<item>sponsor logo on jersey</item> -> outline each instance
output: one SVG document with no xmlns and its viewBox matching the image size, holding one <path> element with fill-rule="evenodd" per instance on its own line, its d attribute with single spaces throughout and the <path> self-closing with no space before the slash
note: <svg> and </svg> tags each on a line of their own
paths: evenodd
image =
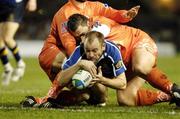
<svg viewBox="0 0 180 119">
<path fill-rule="evenodd" d="M 123 67 L 123 61 L 121 60 L 119 60 L 115 66 L 118 70 L 120 68 Z"/>
<path fill-rule="evenodd" d="M 101 26 L 101 25 L 100 21 L 95 21 L 93 25 L 93 27 L 97 27 L 96 28 L 99 26 Z"/>
<path fill-rule="evenodd" d="M 67 21 L 61 24 L 61 32 L 63 33 L 67 32 Z"/>
</svg>

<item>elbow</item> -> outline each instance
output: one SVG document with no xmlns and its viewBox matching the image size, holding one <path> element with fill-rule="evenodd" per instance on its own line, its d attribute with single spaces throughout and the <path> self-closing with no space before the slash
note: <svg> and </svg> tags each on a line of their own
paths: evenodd
<svg viewBox="0 0 180 119">
<path fill-rule="evenodd" d="M 126 89 L 127 85 L 126 81 L 125 83 L 124 81 L 122 84 L 121 82 L 121 86 L 120 84 L 117 89 L 121 90 Z"/>
<path fill-rule="evenodd" d="M 121 86 L 121 90 L 126 89 L 127 85 L 125 84 Z"/>
</svg>

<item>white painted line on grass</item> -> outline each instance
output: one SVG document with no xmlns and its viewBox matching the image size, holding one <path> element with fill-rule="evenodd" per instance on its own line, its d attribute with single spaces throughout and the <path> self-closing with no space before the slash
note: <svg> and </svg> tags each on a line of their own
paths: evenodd
<svg viewBox="0 0 180 119">
<path fill-rule="evenodd" d="M 141 110 L 135 111 L 129 110 L 125 110 L 119 109 L 118 111 L 116 107 L 116 109 L 104 109 L 100 108 L 98 111 L 97 107 L 95 110 L 91 109 L 84 109 L 86 108 L 80 109 L 72 109 L 68 108 L 64 109 L 49 109 L 45 108 L 44 110 L 59 110 L 61 112 L 80 112 L 85 113 L 83 112 L 88 113 L 86 112 L 93 113 L 99 113 L 97 112 L 102 113 L 130 113 L 145 114 L 161 114 L 176 115 L 180 115 L 179 109 L 178 112 L 174 110 L 162 112 L 158 111 L 149 111 Z M 38 109 L 39 111 L 39 108 L 25 108 L 15 107 L 11 106 L 11 107 L 0 106 L 0 110 L 15 110 L 19 109 L 26 110 L 32 110 L 30 109 L 34 110 Z M 42 108 L 41 109 L 42 111 Z"/>
</svg>

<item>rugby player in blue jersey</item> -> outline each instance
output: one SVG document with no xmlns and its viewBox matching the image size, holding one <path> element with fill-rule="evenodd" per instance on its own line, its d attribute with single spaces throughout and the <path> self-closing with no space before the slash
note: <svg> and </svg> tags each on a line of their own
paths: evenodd
<svg viewBox="0 0 180 119">
<path fill-rule="evenodd" d="M 23 101 L 21 105 L 29 107 L 32 105 L 34 107 L 38 106 L 39 107 L 56 107 L 56 104 L 67 105 L 74 104 L 78 104 L 78 102 L 86 101 L 90 104 L 104 106 L 106 105 L 107 93 L 107 88 L 105 87 L 109 87 L 117 90 L 117 95 L 119 95 L 119 90 L 125 89 L 126 87 L 126 79 L 125 72 L 126 68 L 122 60 L 121 54 L 119 49 L 116 45 L 111 42 L 104 40 L 104 36 L 100 32 L 92 31 L 85 35 L 85 39 L 83 43 L 76 47 L 75 51 L 73 53 L 64 63 L 62 67 L 63 70 L 59 73 L 58 72 L 59 77 L 55 80 L 57 80 L 57 86 L 53 86 L 53 90 L 49 90 L 53 92 L 48 92 L 49 95 L 44 102 L 39 105 L 36 105 L 35 99 L 28 97 L 29 101 L 31 99 L 33 103 L 32 104 L 27 100 Z M 71 82 L 72 77 L 79 69 L 83 69 L 89 71 L 93 77 L 92 85 L 93 83 L 94 85 L 84 90 L 80 91 L 74 91 L 72 87 L 69 92 L 64 93 L 63 88 L 68 86 Z"/>
<path fill-rule="evenodd" d="M 2 74 L 2 84 L 4 85 L 8 85 L 11 79 L 13 81 L 18 81 L 19 79 L 23 77 L 25 69 L 25 64 L 19 52 L 19 48 L 15 40 L 14 41 L 14 36 L 19 27 L 21 21 L 24 13 L 24 10 L 27 9 L 28 11 L 32 11 L 36 10 L 36 0 L 0 0 L 0 57 L 3 65 L 4 71 Z M 9 48 L 12 53 L 13 54 L 16 61 L 17 66 L 14 69 L 12 66 L 9 61 L 8 56 L 8 52 L 7 48 Z"/>
</svg>

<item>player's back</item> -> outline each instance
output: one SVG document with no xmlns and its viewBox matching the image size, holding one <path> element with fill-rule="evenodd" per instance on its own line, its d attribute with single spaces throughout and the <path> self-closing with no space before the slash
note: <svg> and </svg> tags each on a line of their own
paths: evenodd
<svg viewBox="0 0 180 119">
<path fill-rule="evenodd" d="M 80 8 L 76 6 L 73 2 L 73 0 L 71 0 L 68 2 L 61 8 L 59 10 L 55 15 L 53 19 L 52 25 L 51 27 L 52 31 L 54 28 L 54 33 L 56 33 L 57 37 L 59 37 L 57 42 L 60 44 L 60 47 L 65 49 L 66 51 L 67 49 L 67 54 L 73 53 L 72 52 L 75 48 L 76 47 L 76 43 L 75 39 L 71 36 L 67 30 L 67 24 L 66 26 L 69 17 L 74 14 L 78 13 L 84 15 L 86 15 L 88 17 L 92 17 L 98 14 L 100 14 L 100 8 L 97 7 L 100 5 L 102 6 L 102 3 L 98 2 L 91 2 L 89 1 L 82 3 L 83 8 Z M 47 40 L 52 40 L 54 43 L 53 39 L 49 39 Z M 67 45 L 68 43 L 68 47 Z"/>
<path fill-rule="evenodd" d="M 101 23 L 99 24 L 104 24 L 108 26 L 110 28 L 109 32 L 110 31 L 107 37 L 106 38 L 121 46 L 122 54 L 124 58 L 127 53 L 129 49 L 130 50 L 137 41 L 142 34 L 144 34 L 144 32 L 139 29 L 124 25 L 120 25 L 120 24 L 112 20 L 102 16 L 96 16 L 98 17 L 94 17 L 93 20 L 94 23 L 99 22 Z"/>
</svg>

